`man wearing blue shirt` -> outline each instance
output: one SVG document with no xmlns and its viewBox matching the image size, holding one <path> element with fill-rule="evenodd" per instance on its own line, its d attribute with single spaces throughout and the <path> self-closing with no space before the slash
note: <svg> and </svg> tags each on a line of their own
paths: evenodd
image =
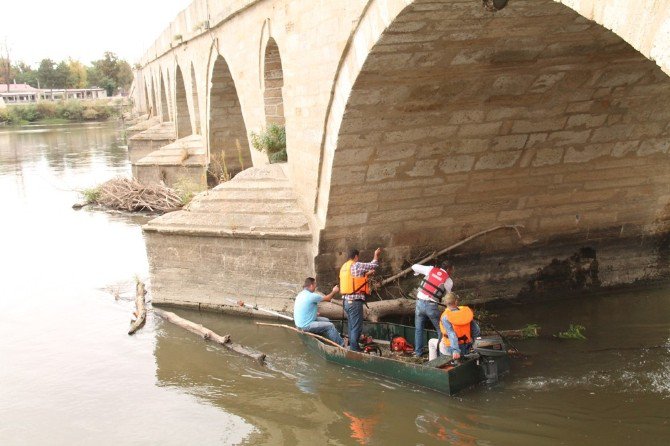
<svg viewBox="0 0 670 446">
<path fill-rule="evenodd" d="M 334 325 L 328 318 L 317 316 L 319 302 L 323 301 L 327 302 L 331 300 L 334 295 L 339 292 L 339 286 L 334 286 L 331 293 L 325 296 L 316 293 L 317 284 L 315 278 L 309 277 L 304 282 L 303 290 L 296 296 L 294 307 L 294 319 L 296 327 L 302 330 L 323 336 L 335 342 L 341 346 L 344 346 L 344 342 Z"/>
</svg>

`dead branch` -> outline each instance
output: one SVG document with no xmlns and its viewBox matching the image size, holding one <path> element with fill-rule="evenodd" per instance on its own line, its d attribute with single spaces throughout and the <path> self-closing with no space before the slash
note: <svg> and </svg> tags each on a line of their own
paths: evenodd
<svg viewBox="0 0 670 446">
<path fill-rule="evenodd" d="M 134 334 L 137 330 L 143 326 L 146 320 L 146 314 L 147 312 L 145 304 L 145 299 L 146 291 L 144 283 L 138 280 L 136 284 L 136 297 L 135 301 L 136 305 L 136 318 L 134 322 L 132 322 L 128 333 L 130 335 Z"/>
<path fill-rule="evenodd" d="M 94 203 L 108 208 L 132 212 L 142 211 L 159 212 L 163 213 L 176 210 L 182 208 L 182 200 L 175 190 L 169 188 L 162 184 L 153 184 L 145 185 L 133 179 L 119 177 L 108 181 L 102 184 L 99 188 L 99 194 Z"/>
<path fill-rule="evenodd" d="M 494 231 L 502 229 L 514 229 L 521 240 L 519 229 L 525 227 L 522 225 L 500 225 L 495 227 L 476 233 L 448 247 L 432 254 L 417 262 L 419 264 L 423 264 L 460 246 L 476 238 Z M 401 278 L 413 270 L 409 267 L 395 275 L 381 281 L 380 286 L 383 286 L 394 281 L 395 280 Z"/>
</svg>

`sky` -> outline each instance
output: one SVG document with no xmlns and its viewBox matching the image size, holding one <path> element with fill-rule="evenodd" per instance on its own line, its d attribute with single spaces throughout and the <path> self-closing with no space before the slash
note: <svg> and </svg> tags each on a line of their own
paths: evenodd
<svg viewBox="0 0 670 446">
<path fill-rule="evenodd" d="M 71 57 L 88 65 L 92 60 L 102 59 L 104 51 L 112 51 L 120 58 L 128 61 L 131 65 L 139 60 L 144 53 L 160 34 L 178 14 L 190 4 L 191 0 L 54 0 L 0 0 L 0 48 L 4 48 L 5 39 L 10 50 L 10 56 L 13 61 L 23 61 L 36 68 L 42 59 L 49 58 L 57 62 Z"/>
</svg>

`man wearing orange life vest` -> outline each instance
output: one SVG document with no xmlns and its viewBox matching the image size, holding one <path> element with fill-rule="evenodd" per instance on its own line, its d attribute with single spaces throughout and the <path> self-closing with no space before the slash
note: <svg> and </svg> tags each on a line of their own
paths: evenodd
<svg viewBox="0 0 670 446">
<path fill-rule="evenodd" d="M 441 340 L 439 344 L 440 353 L 450 355 L 455 359 L 459 359 L 462 355 L 467 353 L 471 347 L 473 339 L 480 337 L 480 329 L 478 325 L 474 320 L 474 313 L 468 306 L 457 306 L 458 300 L 454 293 L 448 293 L 445 297 L 445 303 L 447 307 L 440 317 L 440 324 Z"/>
<path fill-rule="evenodd" d="M 417 264 L 411 265 L 415 276 L 422 273 L 424 277 L 418 289 L 415 310 L 415 338 L 414 343 L 415 345 L 414 356 L 421 356 L 423 352 L 423 332 L 426 320 L 430 320 L 437 331 L 439 331 L 440 310 L 438 306 L 441 302 L 444 295 L 452 291 L 453 283 L 451 276 L 453 272 L 453 263 L 446 261 L 440 267 L 434 266 L 428 266 Z"/>
<path fill-rule="evenodd" d="M 348 260 L 342 266 L 339 273 L 340 285 L 340 292 L 342 296 L 344 304 L 344 309 L 347 313 L 349 334 L 349 348 L 354 351 L 359 351 L 358 340 L 362 332 L 363 316 L 363 307 L 366 297 L 370 292 L 368 277 L 377 267 L 381 248 L 377 248 L 374 253 L 374 258 L 370 263 L 359 262 L 359 251 L 355 249 L 350 250 L 348 254 Z"/>
</svg>

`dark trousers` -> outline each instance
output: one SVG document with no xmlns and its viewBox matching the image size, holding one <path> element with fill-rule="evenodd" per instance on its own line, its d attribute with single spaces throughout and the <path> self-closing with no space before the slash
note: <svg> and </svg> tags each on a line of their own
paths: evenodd
<svg viewBox="0 0 670 446">
<path fill-rule="evenodd" d="M 362 332 L 363 320 L 363 301 L 359 300 L 345 300 L 344 304 L 344 308 L 347 314 L 348 319 L 349 339 L 349 348 L 354 351 L 359 351 L 359 346 L 358 341 Z"/>
</svg>

